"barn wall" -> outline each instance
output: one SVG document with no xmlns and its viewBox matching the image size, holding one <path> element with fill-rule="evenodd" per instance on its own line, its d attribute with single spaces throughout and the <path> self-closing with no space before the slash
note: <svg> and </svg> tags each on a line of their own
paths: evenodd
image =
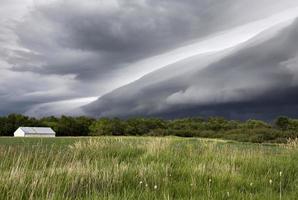
<svg viewBox="0 0 298 200">
<path fill-rule="evenodd" d="M 20 129 L 18 129 L 14 132 L 14 136 L 17 137 L 24 137 L 25 136 L 24 132 Z"/>
<path fill-rule="evenodd" d="M 51 135 L 37 134 L 25 134 L 25 137 L 55 137 L 55 135 Z"/>
</svg>

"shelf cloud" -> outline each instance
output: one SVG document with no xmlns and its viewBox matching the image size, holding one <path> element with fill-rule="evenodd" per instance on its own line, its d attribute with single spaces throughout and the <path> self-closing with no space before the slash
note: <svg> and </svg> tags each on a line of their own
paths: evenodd
<svg viewBox="0 0 298 200">
<path fill-rule="evenodd" d="M 215 53 L 190 58 L 174 64 L 150 74 L 124 87 L 118 89 L 100 98 L 93 103 L 85 107 L 86 111 L 94 115 L 103 116 L 120 116 L 124 117 L 129 116 L 158 116 L 175 117 L 175 116 L 218 115 L 233 118 L 243 118 L 254 116 L 265 119 L 270 119 L 276 115 L 296 115 L 297 102 L 298 98 L 296 91 L 298 86 L 297 73 L 297 64 L 298 46 L 296 38 L 298 37 L 298 20 L 285 28 L 280 26 L 266 31 L 254 39 L 234 48 Z M 183 73 L 171 73 L 183 67 L 185 68 Z"/>
<path fill-rule="evenodd" d="M 291 0 L 278 1 L 266 0 L 229 0 L 225 1 L 207 0 L 163 0 L 159 1 L 147 0 L 91 0 L 81 1 L 77 0 L 51 1 L 16 0 L 10 1 L 3 0 L 1 4 L 0 13 L 0 115 L 14 112 L 25 113 L 35 116 L 44 116 L 50 114 L 83 114 L 99 116 L 121 116 L 138 114 L 149 115 L 147 107 L 152 104 L 156 110 L 152 115 L 163 115 L 167 113 L 178 113 L 173 107 L 179 106 L 179 115 L 188 115 L 187 109 L 193 105 L 211 106 L 208 111 L 212 112 L 212 106 L 219 103 L 232 105 L 233 102 L 254 101 L 262 97 L 263 90 L 270 90 L 277 85 L 286 90 L 295 86 L 283 83 L 288 77 L 280 72 L 291 75 L 293 81 L 297 80 L 295 38 L 296 23 L 292 21 L 297 17 L 298 3 Z M 134 102 L 136 96 L 127 94 L 135 93 L 134 89 L 122 95 L 116 95 L 118 100 L 110 99 L 122 108 L 118 112 L 113 109 L 102 111 L 99 105 L 90 109 L 80 108 L 83 104 L 88 104 L 97 97 L 105 99 L 107 93 L 110 98 L 115 98 L 108 94 L 114 93 L 134 81 L 140 84 L 140 88 L 146 87 L 147 82 L 158 85 L 143 96 L 137 92 L 139 101 L 137 107 L 121 107 L 128 102 Z M 187 74 L 191 71 L 197 76 L 181 77 L 174 81 L 168 74 Z M 257 49 L 260 57 L 253 57 L 251 50 L 256 42 L 261 48 Z M 251 78 L 246 80 L 242 77 L 242 73 L 250 73 Z M 265 72 L 270 75 L 268 79 L 260 78 Z M 232 79 L 224 74 L 236 74 Z M 169 70 L 165 73 L 158 73 L 165 68 Z M 211 83 L 204 79 L 207 73 Z M 129 113 L 126 109 L 139 111 Z M 270 54 L 271 47 L 277 50 Z M 215 69 L 213 74 L 205 72 Z M 168 94 L 160 98 L 159 93 Z M 146 83 L 136 81 L 145 79 Z M 286 34 L 281 37 L 278 32 Z M 236 82 L 239 88 L 233 87 Z M 274 41 L 275 36 L 280 42 Z M 265 69 L 264 65 L 272 66 Z M 241 70 L 235 70 L 237 65 Z M 151 95 L 151 100 L 145 100 Z M 175 70 L 170 69 L 174 64 Z M 223 82 L 227 83 L 223 89 Z M 189 61 L 201 63 L 200 65 Z"/>
</svg>

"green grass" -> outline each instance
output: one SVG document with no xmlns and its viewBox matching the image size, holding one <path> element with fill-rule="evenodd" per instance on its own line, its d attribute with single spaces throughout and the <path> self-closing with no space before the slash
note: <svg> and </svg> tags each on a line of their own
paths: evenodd
<svg viewBox="0 0 298 200">
<path fill-rule="evenodd" d="M 298 199 L 298 148 L 273 145 L 264 145 L 210 140 L 177 138 L 173 137 L 165 138 L 141 137 L 102 137 L 100 138 L 57 138 L 53 139 L 15 138 L 0 138 L 0 200 L 13 199 L 108 199 L 205 199 L 257 199 L 266 200 L 283 199 Z"/>
</svg>

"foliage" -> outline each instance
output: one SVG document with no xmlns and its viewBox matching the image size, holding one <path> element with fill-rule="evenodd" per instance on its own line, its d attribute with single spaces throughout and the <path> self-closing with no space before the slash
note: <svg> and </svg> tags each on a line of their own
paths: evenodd
<svg viewBox="0 0 298 200">
<path fill-rule="evenodd" d="M 290 119 L 288 117 L 282 116 L 278 118 L 277 118 L 275 122 L 276 127 L 282 130 L 286 130 L 289 129 L 290 123 Z"/>
<path fill-rule="evenodd" d="M 273 124 L 258 120 L 251 119 L 246 121 L 242 121 L 228 120 L 221 117 L 211 117 L 207 119 L 201 118 L 190 118 L 167 120 L 155 118 L 132 118 L 128 119 L 110 118 L 101 118 L 97 120 L 86 117 L 73 117 L 63 116 L 59 118 L 55 117 L 47 117 L 39 119 L 31 118 L 21 115 L 13 114 L 6 117 L 0 117 L 0 136 L 12 136 L 15 130 L 20 126 L 44 126 L 53 128 L 56 132 L 58 136 L 128 136 L 143 136 L 147 135 L 156 136 L 166 136 L 170 135 L 184 137 L 193 137 L 216 138 L 235 140 L 245 142 L 264 143 L 262 142 L 283 143 L 290 139 L 294 139 L 298 137 L 298 120 L 285 117 L 280 117 L 275 120 Z"/>
</svg>

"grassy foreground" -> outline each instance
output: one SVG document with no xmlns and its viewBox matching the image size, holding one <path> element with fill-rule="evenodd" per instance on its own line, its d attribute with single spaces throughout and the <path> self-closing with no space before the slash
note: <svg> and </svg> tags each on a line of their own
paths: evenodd
<svg viewBox="0 0 298 200">
<path fill-rule="evenodd" d="M 175 138 L 141 138 L 131 137 L 123 138 L 103 137 L 99 138 L 81 138 L 29 139 L 0 138 L 0 200 L 23 199 L 151 199 L 260 199 L 264 200 L 285 199 L 298 199 L 298 151 L 297 146 L 284 146 L 245 144 L 233 142 Z"/>
</svg>

